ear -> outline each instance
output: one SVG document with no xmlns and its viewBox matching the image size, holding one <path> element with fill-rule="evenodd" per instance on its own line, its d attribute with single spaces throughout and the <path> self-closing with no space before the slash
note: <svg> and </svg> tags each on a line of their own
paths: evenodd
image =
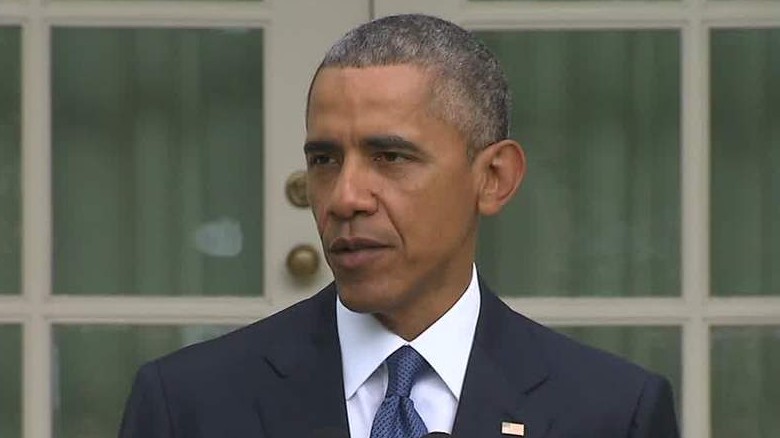
<svg viewBox="0 0 780 438">
<path fill-rule="evenodd" d="M 513 140 L 507 139 L 488 146 L 476 155 L 474 164 L 477 168 L 480 179 L 478 190 L 478 212 L 483 215 L 495 215 L 509 202 L 519 186 L 523 178 L 526 166 L 525 155 L 520 145 Z"/>
</svg>

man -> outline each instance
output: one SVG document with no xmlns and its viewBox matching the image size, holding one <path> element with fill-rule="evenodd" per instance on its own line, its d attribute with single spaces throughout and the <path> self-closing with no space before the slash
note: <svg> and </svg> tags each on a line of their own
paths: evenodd
<svg viewBox="0 0 780 438">
<path fill-rule="evenodd" d="M 521 147 L 508 137 L 509 92 L 498 62 L 488 50 L 463 29 L 434 17 L 407 15 L 379 19 L 350 31 L 328 51 L 311 84 L 307 113 L 306 155 L 309 197 L 324 251 L 336 281 L 313 297 L 267 319 L 216 340 L 185 349 L 141 368 L 126 410 L 120 437 L 289 437 L 348 436 L 355 438 L 418 437 L 438 430 L 463 438 L 510 437 L 677 437 L 677 429 L 670 387 L 663 378 L 609 355 L 575 343 L 511 311 L 479 281 L 474 264 L 478 216 L 497 214 L 517 190 L 526 165 Z"/>
</svg>

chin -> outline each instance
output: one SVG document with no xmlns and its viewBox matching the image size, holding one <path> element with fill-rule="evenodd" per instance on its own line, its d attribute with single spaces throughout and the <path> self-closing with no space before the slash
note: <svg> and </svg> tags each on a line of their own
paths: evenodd
<svg viewBox="0 0 780 438">
<path fill-rule="evenodd" d="M 337 280 L 337 287 L 340 300 L 345 307 L 354 312 L 363 313 L 382 313 L 392 307 L 393 298 L 386 293 L 387 289 L 383 288 L 379 290 L 375 287 L 370 287 L 362 285 L 348 285 L 340 284 Z"/>
</svg>

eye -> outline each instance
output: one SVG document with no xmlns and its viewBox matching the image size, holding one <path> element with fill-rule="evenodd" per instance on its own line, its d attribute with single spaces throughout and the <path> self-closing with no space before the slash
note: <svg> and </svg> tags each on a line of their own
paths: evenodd
<svg viewBox="0 0 780 438">
<path fill-rule="evenodd" d="M 335 159 L 331 156 L 326 154 L 312 154 L 307 157 L 307 164 L 310 166 L 319 166 L 331 164 L 335 163 Z"/>
<path fill-rule="evenodd" d="M 409 157 L 400 153 L 391 151 L 383 152 L 376 155 L 375 160 L 376 161 L 391 163 L 397 163 L 407 161 L 409 160 Z"/>
</svg>

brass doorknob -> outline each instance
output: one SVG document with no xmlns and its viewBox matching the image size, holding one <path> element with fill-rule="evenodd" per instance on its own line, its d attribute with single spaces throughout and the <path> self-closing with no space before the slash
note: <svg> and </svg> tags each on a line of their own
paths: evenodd
<svg viewBox="0 0 780 438">
<path fill-rule="evenodd" d="M 318 252 L 313 246 L 307 244 L 303 244 L 295 247 L 289 252 L 286 261 L 286 265 L 289 273 L 297 279 L 303 280 L 313 275 L 319 269 L 320 259 Z"/>
<path fill-rule="evenodd" d="M 285 185 L 285 192 L 288 199 L 291 204 L 297 207 L 303 208 L 309 206 L 309 204 L 306 192 L 307 188 L 306 173 L 307 172 L 299 170 L 292 173 L 288 178 Z"/>
</svg>

